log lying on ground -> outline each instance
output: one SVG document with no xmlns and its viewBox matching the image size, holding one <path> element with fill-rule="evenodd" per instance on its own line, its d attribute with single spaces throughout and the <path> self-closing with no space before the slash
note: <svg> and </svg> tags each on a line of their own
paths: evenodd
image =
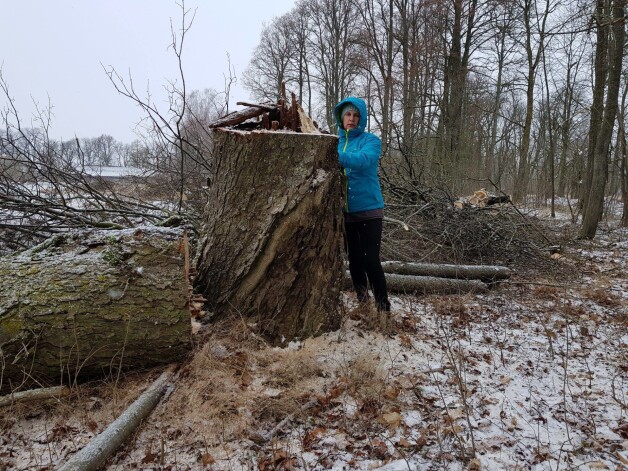
<svg viewBox="0 0 628 471">
<path fill-rule="evenodd" d="M 50 243 L 17 256 L 0 259 L 0 389 L 5 391 L 28 387 L 33 384 L 67 384 L 79 377 L 107 376 L 121 369 L 142 368 L 174 362 L 185 356 L 191 345 L 191 323 L 188 309 L 189 283 L 184 276 L 183 257 L 179 252 L 182 232 L 177 229 L 146 228 L 134 230 L 81 232 L 69 234 Z"/>
<path fill-rule="evenodd" d="M 410 262 L 389 261 L 381 263 L 385 273 L 394 273 L 403 275 L 424 276 L 463 279 L 478 279 L 483 281 L 492 282 L 509 278 L 511 275 L 511 271 L 508 267 L 498 266 L 434 264 Z"/>
<path fill-rule="evenodd" d="M 478 293 L 485 292 L 489 289 L 486 284 L 478 280 L 470 280 L 424 276 L 416 276 L 385 273 L 387 288 L 390 293 L 409 294 L 447 294 Z M 345 289 L 352 289 L 352 283 L 348 270 L 345 275 Z"/>
<path fill-rule="evenodd" d="M 59 471 L 94 471 L 100 468 L 107 460 L 139 426 L 144 418 L 148 416 L 159 402 L 172 376 L 172 371 L 168 370 L 161 375 L 143 394 L 112 423 L 86 446 L 74 455 Z"/>
<path fill-rule="evenodd" d="M 51 399 L 59 399 L 70 394 L 70 388 L 63 386 L 56 386 L 48 388 L 41 388 L 8 394 L 4 396 L 0 396 L 0 408 L 9 405 L 21 402 L 37 401 Z"/>
<path fill-rule="evenodd" d="M 214 131 L 214 155 L 211 169 L 209 193 L 197 266 L 196 288 L 206 296 L 209 309 L 216 317 L 230 313 L 252 317 L 264 334 L 275 342 L 309 336 L 335 329 L 340 325 L 339 298 L 343 274 L 341 262 L 341 192 L 336 150 L 337 136 L 314 133 L 255 131 L 249 132 L 218 129 Z"/>
</svg>

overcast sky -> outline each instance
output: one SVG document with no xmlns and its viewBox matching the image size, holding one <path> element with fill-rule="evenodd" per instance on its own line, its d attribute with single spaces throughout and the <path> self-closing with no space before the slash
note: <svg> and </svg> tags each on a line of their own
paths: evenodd
<svg viewBox="0 0 628 471">
<path fill-rule="evenodd" d="M 175 26 L 180 24 L 180 9 L 173 0 L 0 0 L 0 67 L 23 120 L 28 123 L 34 110 L 33 100 L 45 107 L 49 99 L 53 106 L 54 120 L 51 132 L 53 138 L 94 137 L 108 133 L 121 142 L 130 142 L 135 138 L 132 129 L 142 116 L 141 111 L 126 98 L 118 95 L 103 70 L 102 65 L 115 67 L 122 74 L 132 74 L 137 89 L 145 90 L 148 83 L 153 96 L 165 106 L 163 88 L 167 80 L 177 78 L 176 56 L 168 48 L 171 40 L 170 21 L 172 17 Z M 263 25 L 292 9 L 296 0 L 186 0 L 186 9 L 197 10 L 194 23 L 185 40 L 183 62 L 188 90 L 208 88 L 224 90 L 224 76 L 228 74 L 228 53 L 238 78 L 245 69 L 258 42 Z M 249 99 L 248 93 L 238 84 L 231 92 L 232 102 Z M 6 100 L 0 96 L 0 107 L 5 108 Z"/>
</svg>

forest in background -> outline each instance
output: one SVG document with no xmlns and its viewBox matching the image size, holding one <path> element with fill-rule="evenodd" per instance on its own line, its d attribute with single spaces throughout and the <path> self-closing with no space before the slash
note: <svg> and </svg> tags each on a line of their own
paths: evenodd
<svg viewBox="0 0 628 471">
<path fill-rule="evenodd" d="M 580 237 L 593 238 L 604 213 L 623 205 L 621 224 L 628 225 L 628 172 L 625 130 L 628 79 L 623 65 L 625 45 L 625 0 L 299 0 L 292 10 L 265 26 L 249 65 L 240 78 L 255 100 L 278 102 L 283 82 L 323 129 L 336 132 L 331 110 L 340 99 L 350 94 L 366 98 L 370 114 L 369 129 L 383 138 L 381 176 L 388 205 L 421 205 L 444 195 L 449 203 L 482 187 L 496 195 L 511 195 L 514 204 L 549 204 L 553 214 L 556 197 L 569 202 L 573 223 L 582 222 Z M 224 90 L 187 90 L 184 74 L 183 38 L 193 23 L 193 14 L 183 6 L 181 24 L 174 27 L 171 47 L 178 60 L 180 76 L 168 83 L 169 103 L 163 107 L 133 88 L 133 83 L 111 68 L 104 68 L 114 87 L 144 110 L 146 117 L 138 126 L 139 140 L 129 144 L 118 143 L 109 135 L 58 142 L 47 134 L 53 118 L 50 109 L 41 109 L 26 128 L 12 102 L 9 86 L 0 75 L 0 88 L 8 104 L 2 109 L 0 178 L 2 221 L 4 243 L 15 249 L 53 233 L 58 229 L 111 221 L 124 226 L 132 225 L 129 216 L 145 217 L 148 207 L 154 221 L 178 214 L 193 220 L 202 208 L 194 205 L 212 160 L 212 138 L 206 124 L 228 111 L 230 87 L 238 78 L 230 71 Z M 140 202 L 136 191 L 112 199 L 96 192 L 82 174 L 85 165 L 136 165 L 160 176 L 154 188 Z M 77 194 L 87 195 L 89 204 L 77 204 Z"/>
<path fill-rule="evenodd" d="M 381 136 L 383 144 L 382 174 L 388 188 L 412 193 L 423 187 L 443 184 L 455 195 L 468 194 L 480 187 L 512 194 L 516 203 L 553 201 L 554 196 L 577 198 L 586 212 L 591 188 L 602 186 L 604 196 L 626 197 L 626 163 L 625 124 L 628 83 L 621 61 L 624 53 L 624 2 L 604 0 L 462 0 L 440 1 L 395 0 L 300 0 L 292 11 L 276 19 L 263 30 L 259 45 L 242 80 L 258 100 L 277 100 L 282 82 L 297 92 L 305 109 L 329 130 L 335 131 L 332 107 L 348 94 L 366 98 L 371 113 L 370 130 Z M 597 134 L 608 140 L 596 151 Z"/>
</svg>

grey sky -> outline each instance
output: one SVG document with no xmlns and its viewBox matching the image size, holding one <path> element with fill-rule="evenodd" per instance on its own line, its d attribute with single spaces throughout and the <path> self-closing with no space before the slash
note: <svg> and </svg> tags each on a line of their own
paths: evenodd
<svg viewBox="0 0 628 471">
<path fill-rule="evenodd" d="M 142 116 L 140 110 L 127 99 L 117 94 L 100 65 L 113 66 L 123 75 L 132 74 L 136 88 L 143 91 L 148 84 L 155 101 L 166 106 L 163 84 L 177 77 L 176 57 L 168 47 L 171 41 L 170 17 L 176 26 L 180 24 L 180 9 L 173 0 L 0 0 L 0 67 L 23 120 L 28 125 L 35 109 L 33 101 L 45 108 L 49 96 L 55 118 L 50 132 L 54 138 L 95 137 L 103 133 L 127 143 L 135 138 L 131 128 Z M 196 9 L 196 17 L 185 43 L 183 57 L 186 82 L 189 90 L 208 88 L 224 90 L 224 75 L 228 75 L 228 52 L 238 79 L 245 69 L 258 42 L 263 24 L 287 12 L 294 6 L 295 0 L 186 0 L 186 8 Z M 248 99 L 248 94 L 239 84 L 231 91 L 232 102 Z M 6 100 L 0 96 L 0 106 L 4 107 Z"/>
</svg>

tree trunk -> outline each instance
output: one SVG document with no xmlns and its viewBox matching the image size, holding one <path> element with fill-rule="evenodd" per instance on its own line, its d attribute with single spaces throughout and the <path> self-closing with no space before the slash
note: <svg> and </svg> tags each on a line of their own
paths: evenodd
<svg viewBox="0 0 628 471">
<path fill-rule="evenodd" d="M 254 317 L 261 332 L 275 342 L 310 336 L 338 328 L 340 324 L 339 295 L 343 275 L 341 249 L 342 245 L 340 181 L 337 160 L 337 137 L 329 135 L 275 132 L 244 132 L 219 129 L 214 132 L 215 150 L 210 178 L 209 197 L 204 216 L 204 227 L 197 265 L 196 288 L 204 293 L 213 316 L 234 314 Z"/>
<path fill-rule="evenodd" d="M 604 95 L 609 66 L 608 57 L 609 37 L 610 25 L 605 18 L 611 13 L 606 11 L 606 4 L 605 0 L 596 0 L 596 10 L 593 18 L 596 23 L 596 42 L 594 72 L 594 79 L 593 96 L 590 117 L 588 143 L 584 181 L 579 195 L 584 217 L 588 206 L 588 200 L 592 183 L 596 144 L 601 127 L 604 110 Z"/>
<path fill-rule="evenodd" d="M 181 232 L 173 229 L 156 228 L 118 231 L 98 231 L 72 234 L 54 239 L 18 256 L 0 259 L 0 390 L 13 390 L 36 383 L 71 383 L 78 378 L 115 374 L 119 369 L 144 368 L 180 360 L 188 352 L 191 345 L 191 323 L 188 309 L 189 287 L 184 275 L 183 258 L 179 252 Z"/>
<path fill-rule="evenodd" d="M 484 281 L 495 281 L 509 278 L 511 274 L 511 270 L 502 266 L 435 264 L 408 262 L 388 261 L 382 263 L 383 270 L 387 273 L 393 273 L 403 275 L 425 276 L 464 279 L 478 279 Z"/>
<path fill-rule="evenodd" d="M 433 276 L 422 276 L 404 275 L 393 273 L 386 273 L 385 275 L 388 291 L 392 293 L 409 294 L 450 294 L 473 293 L 479 293 L 488 291 L 488 286 L 480 280 L 473 280 L 435 277 Z M 347 270 L 345 276 L 344 285 L 348 290 L 352 285 L 350 274 Z"/>
<path fill-rule="evenodd" d="M 164 394 L 169 383 L 172 379 L 172 371 L 167 369 L 158 379 L 154 381 L 144 393 L 137 399 L 112 423 L 89 443 L 73 455 L 58 471 L 95 471 L 101 468 L 113 454 L 138 428 L 157 405 Z"/>
<path fill-rule="evenodd" d="M 609 147 L 612 137 L 615 119 L 618 107 L 619 88 L 620 86 L 624 46 L 625 26 L 624 14 L 625 0 L 615 0 L 612 7 L 613 19 L 611 28 L 612 32 L 612 40 L 608 57 L 609 65 L 607 96 L 600 128 L 595 147 L 592 178 L 583 219 L 581 237 L 588 239 L 594 238 L 599 222 L 602 218 L 604 198 L 608 174 Z"/>
<path fill-rule="evenodd" d="M 526 115 L 524 121 L 521 144 L 519 151 L 519 163 L 513 188 L 513 201 L 518 202 L 524 201 L 527 196 L 531 166 L 529 160 L 529 156 L 534 108 L 534 95 L 537 70 L 540 59 L 546 45 L 546 26 L 551 7 L 551 0 L 545 0 L 545 6 L 542 12 L 537 11 L 537 0 L 524 0 L 521 4 L 524 27 L 526 56 L 528 68 L 526 79 Z M 537 35 L 538 41 L 536 51 L 533 50 L 533 39 Z"/>
<path fill-rule="evenodd" d="M 622 195 L 623 209 L 621 221 L 620 223 L 621 227 L 628 227 L 628 156 L 626 152 L 626 144 L 624 141 L 623 148 L 621 170 L 620 175 L 621 181 Z M 624 137 L 625 140 L 625 134 Z"/>
</svg>

